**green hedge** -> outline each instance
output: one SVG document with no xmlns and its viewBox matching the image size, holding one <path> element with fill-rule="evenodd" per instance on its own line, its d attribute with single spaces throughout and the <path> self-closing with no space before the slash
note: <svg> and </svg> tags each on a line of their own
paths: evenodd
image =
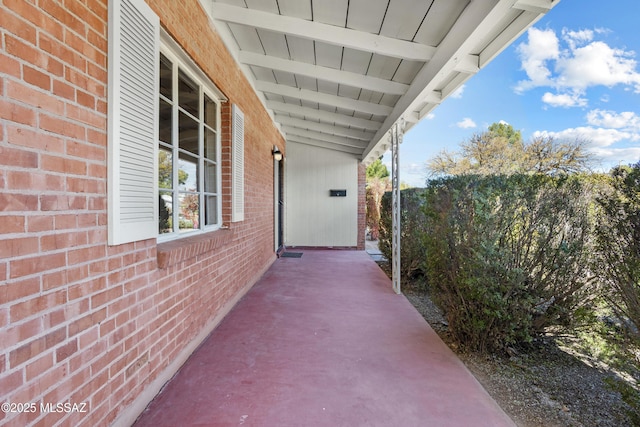
<svg viewBox="0 0 640 427">
<path fill-rule="evenodd" d="M 595 297 L 593 286 L 595 276 L 590 269 L 593 253 L 593 183 L 583 176 L 555 177 L 540 175 L 513 175 L 509 176 L 462 176 L 432 180 L 427 189 L 410 189 L 402 191 L 401 274 L 404 279 L 419 274 L 425 275 L 435 301 L 444 310 L 452 337 L 466 347 L 481 351 L 500 351 L 527 343 L 551 325 L 570 325 L 578 319 Z M 382 201 L 379 245 L 384 255 L 391 260 L 391 193 L 386 193 Z"/>
<path fill-rule="evenodd" d="M 640 163 L 633 166 L 624 166 L 616 168 L 612 171 L 609 191 L 602 192 L 598 198 L 599 213 L 601 220 L 597 222 L 596 232 L 598 249 L 594 270 L 598 271 L 608 291 L 603 294 L 619 318 L 631 321 L 635 328 L 630 328 L 635 335 L 640 328 Z M 623 322 L 627 327 L 629 322 Z"/>
<path fill-rule="evenodd" d="M 466 346 L 479 351 L 498 351 L 528 343 L 550 325 L 570 325 L 577 315 L 591 300 L 594 276 L 588 269 L 592 253 L 592 240 L 591 187 L 578 177 L 553 178 L 541 175 L 513 175 L 509 176 L 465 176 L 432 181 L 426 195 L 425 211 L 427 222 L 425 245 L 427 274 L 434 290 L 433 296 L 446 314 L 453 337 Z"/>
<path fill-rule="evenodd" d="M 404 279 L 424 274 L 424 241 L 426 226 L 424 213 L 422 207 L 424 199 L 425 189 L 415 188 L 401 190 L 401 275 Z M 386 192 L 382 198 L 380 216 L 379 239 L 379 249 L 388 260 L 392 261 L 392 218 L 391 214 L 392 192 Z"/>
</svg>

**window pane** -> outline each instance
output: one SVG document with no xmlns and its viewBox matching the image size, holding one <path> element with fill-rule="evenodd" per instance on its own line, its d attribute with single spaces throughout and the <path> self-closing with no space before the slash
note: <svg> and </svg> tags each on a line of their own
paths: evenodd
<svg viewBox="0 0 640 427">
<path fill-rule="evenodd" d="M 165 56 L 161 54 L 160 57 L 160 93 L 164 96 L 171 100 L 172 98 L 172 64 Z"/>
<path fill-rule="evenodd" d="M 218 139 L 221 125 L 218 116 L 220 112 L 217 99 L 213 96 L 206 96 L 205 91 L 212 94 L 214 90 L 208 83 L 200 81 L 191 65 L 170 59 L 161 53 L 160 58 L 160 86 L 158 96 L 159 107 L 158 150 L 158 184 L 159 198 L 158 233 L 164 239 L 176 237 L 180 234 L 187 234 L 191 231 L 200 230 L 206 225 L 219 227 L 221 212 L 218 206 L 220 202 L 220 145 Z"/>
<path fill-rule="evenodd" d="M 158 153 L 158 188 L 171 189 L 173 188 L 173 156 L 171 151 L 161 146 Z"/>
<path fill-rule="evenodd" d="M 173 231 L 172 226 L 173 198 L 171 192 L 164 191 L 160 191 L 159 196 L 159 233 L 162 234 L 170 233 Z"/>
<path fill-rule="evenodd" d="M 216 164 L 209 162 L 205 161 L 204 165 L 205 169 L 204 174 L 204 191 L 210 193 L 217 193 L 217 185 L 216 187 L 217 180 L 217 171 Z"/>
<path fill-rule="evenodd" d="M 198 86 L 180 70 L 179 73 L 178 89 L 179 93 L 179 106 L 194 116 L 199 118 L 199 105 L 200 103 Z"/>
<path fill-rule="evenodd" d="M 181 112 L 179 114 L 179 148 L 190 152 L 196 155 L 199 155 L 198 145 L 199 147 L 198 132 L 199 127 L 198 122 Z"/>
<path fill-rule="evenodd" d="M 205 139 L 204 143 L 205 157 L 210 160 L 216 161 L 217 144 L 216 135 L 214 131 L 207 127 L 205 127 L 205 133 L 204 137 Z"/>
<path fill-rule="evenodd" d="M 210 196 L 206 195 L 205 198 L 205 215 L 206 221 L 205 225 L 213 225 L 217 224 L 217 196 Z"/>
<path fill-rule="evenodd" d="M 199 227 L 199 198 L 198 194 L 188 193 L 181 193 L 179 197 L 179 231 L 186 231 L 200 228 Z"/>
<path fill-rule="evenodd" d="M 185 191 L 200 191 L 198 175 L 198 165 L 197 158 L 184 153 L 179 153 L 178 169 L 178 175 L 179 189 Z"/>
<path fill-rule="evenodd" d="M 216 114 L 217 104 L 206 95 L 204 95 L 204 122 L 209 126 L 215 129 L 216 127 L 216 122 L 217 116 Z"/>
<path fill-rule="evenodd" d="M 172 105 L 161 99 L 160 98 L 159 107 L 159 140 L 167 144 L 172 145 Z"/>
</svg>

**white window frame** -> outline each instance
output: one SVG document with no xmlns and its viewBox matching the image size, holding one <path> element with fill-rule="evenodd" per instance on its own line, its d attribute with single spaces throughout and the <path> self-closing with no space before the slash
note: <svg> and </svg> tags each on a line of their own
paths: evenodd
<svg viewBox="0 0 640 427">
<path fill-rule="evenodd" d="M 172 89 L 173 93 L 172 119 L 173 159 L 174 164 L 172 172 L 173 176 L 173 191 L 172 224 L 175 230 L 170 233 L 158 233 L 158 242 L 169 241 L 219 229 L 222 225 L 222 172 L 221 127 L 221 104 L 227 100 L 220 91 L 172 38 L 166 32 L 161 30 L 160 39 L 160 51 L 173 65 Z M 198 190 L 200 212 L 198 228 L 186 231 L 176 231 L 175 224 L 179 224 L 179 213 L 177 208 L 178 192 L 178 170 L 176 166 L 178 161 L 178 106 L 177 101 L 178 88 L 177 81 L 178 69 L 199 86 L 201 107 L 205 93 L 216 105 L 216 123 L 214 131 L 216 132 L 216 185 L 217 205 L 216 210 L 217 216 L 215 225 L 205 225 L 204 212 L 205 205 L 204 168 L 204 136 L 202 120 L 204 112 L 200 111 L 199 130 L 198 181 Z M 157 97 L 161 96 L 158 90 Z M 156 187 L 159 194 L 158 183 Z"/>
</svg>

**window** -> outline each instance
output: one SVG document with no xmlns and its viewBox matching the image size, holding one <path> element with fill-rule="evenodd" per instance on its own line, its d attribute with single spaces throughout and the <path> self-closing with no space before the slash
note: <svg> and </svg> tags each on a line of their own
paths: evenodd
<svg viewBox="0 0 640 427">
<path fill-rule="evenodd" d="M 158 168 L 158 189 L 159 203 L 158 228 L 161 239 L 175 238 L 190 232 L 216 228 L 221 224 L 220 174 L 220 159 L 219 122 L 220 102 L 209 82 L 200 77 L 195 67 L 181 59 L 168 48 L 163 47 L 160 54 L 159 67 L 160 82 L 159 89 Z"/>
<path fill-rule="evenodd" d="M 111 246 L 147 239 L 169 240 L 183 235 L 221 227 L 220 114 L 220 103 L 226 99 L 168 34 L 160 29 L 159 19 L 144 0 L 118 0 L 109 2 L 108 137 L 108 241 Z"/>
</svg>

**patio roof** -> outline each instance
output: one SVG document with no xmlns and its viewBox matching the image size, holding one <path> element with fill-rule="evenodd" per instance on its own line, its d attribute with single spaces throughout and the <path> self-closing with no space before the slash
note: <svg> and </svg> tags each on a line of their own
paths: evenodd
<svg viewBox="0 0 640 427">
<path fill-rule="evenodd" d="M 200 0 L 218 28 L 227 46 L 234 55 L 288 142 L 318 146 L 352 154 L 368 164 L 389 149 L 387 132 L 399 119 L 404 119 L 407 129 L 419 121 L 511 43 L 530 26 L 560 1 L 554 0 Z"/>
</svg>

